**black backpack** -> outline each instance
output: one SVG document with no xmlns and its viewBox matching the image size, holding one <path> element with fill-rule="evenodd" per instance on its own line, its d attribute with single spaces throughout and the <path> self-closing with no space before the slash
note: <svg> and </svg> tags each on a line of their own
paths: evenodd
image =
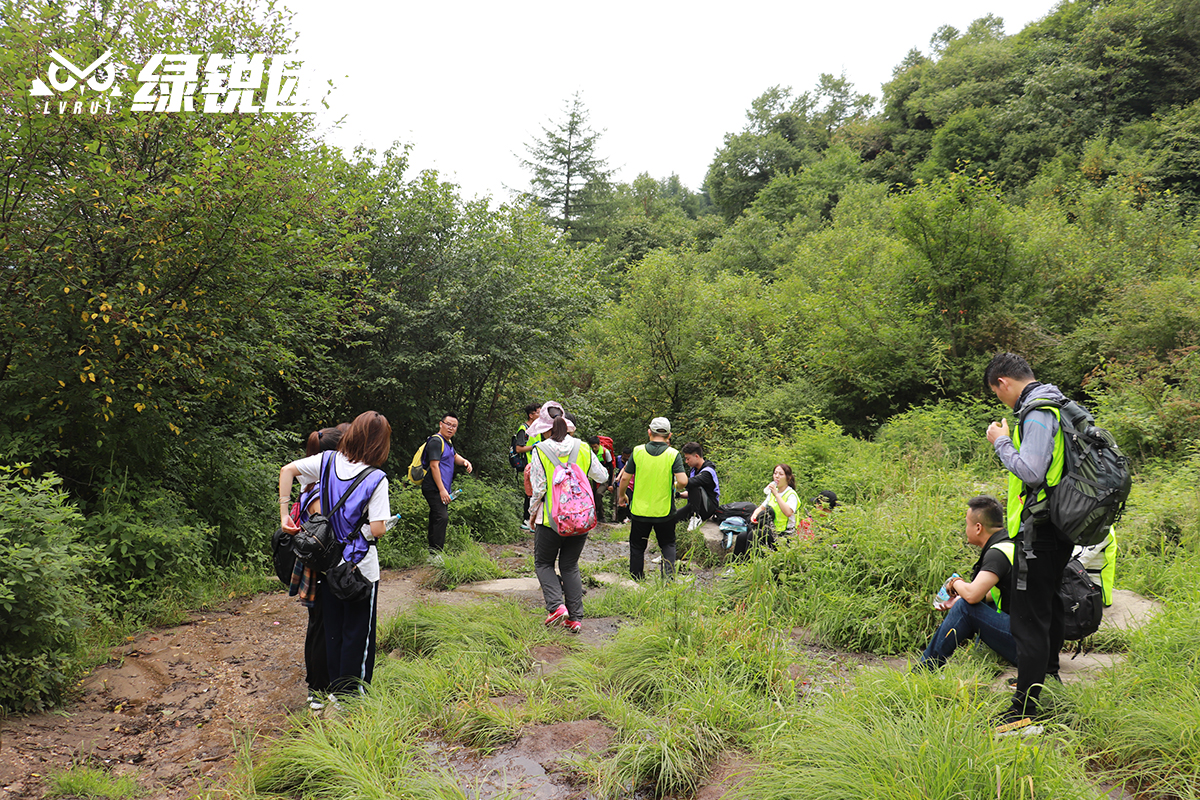
<svg viewBox="0 0 1200 800">
<path fill-rule="evenodd" d="M 1065 567 L 1059 592 L 1064 608 L 1064 640 L 1071 641 L 1080 640 L 1095 633 L 1100 625 L 1103 612 L 1103 597 L 1101 588 L 1094 583 L 1079 560 L 1073 558 Z"/>
<path fill-rule="evenodd" d="M 1074 544 L 1089 546 L 1099 543 L 1123 512 L 1131 487 L 1131 478 L 1126 457 L 1121 453 L 1111 433 L 1095 425 L 1092 415 L 1073 401 L 1060 402 L 1046 398 L 1034 399 L 1021 409 L 1017 426 L 1022 424 L 1026 416 L 1035 409 L 1051 407 L 1060 409 L 1060 425 L 1064 440 L 1064 462 L 1061 480 L 1055 487 L 1045 487 L 1047 496 L 1044 502 L 1027 504 L 1023 514 L 1047 519 Z M 1043 486 L 1030 487 L 1035 498 Z"/>
</svg>

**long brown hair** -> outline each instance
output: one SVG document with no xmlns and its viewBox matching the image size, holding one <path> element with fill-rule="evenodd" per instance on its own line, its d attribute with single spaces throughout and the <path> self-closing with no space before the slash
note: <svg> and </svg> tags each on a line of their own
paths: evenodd
<svg viewBox="0 0 1200 800">
<path fill-rule="evenodd" d="M 354 419 L 349 429 L 342 438 L 338 448 L 350 461 L 369 464 L 381 468 L 387 460 L 390 450 L 391 426 L 385 416 L 375 411 L 366 411 Z"/>
</svg>

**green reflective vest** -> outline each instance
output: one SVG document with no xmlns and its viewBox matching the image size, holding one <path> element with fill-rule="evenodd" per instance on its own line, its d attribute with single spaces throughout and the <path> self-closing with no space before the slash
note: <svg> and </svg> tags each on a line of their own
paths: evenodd
<svg viewBox="0 0 1200 800">
<path fill-rule="evenodd" d="M 542 448 L 536 446 L 531 453 L 538 453 L 545 475 L 546 484 L 545 499 L 540 508 L 538 522 L 558 532 L 554 521 L 556 517 L 555 510 L 558 502 L 554 492 L 552 482 L 555 468 L 555 464 L 565 464 L 570 462 L 548 456 Z M 581 444 L 578 448 L 574 461 L 581 469 L 586 477 L 589 470 L 593 454 L 588 446 Z"/>
<path fill-rule="evenodd" d="M 1006 504 L 1006 523 L 1010 538 L 1016 537 L 1020 529 L 1021 515 L 1025 502 L 1026 485 L 1015 475 L 1010 472 L 1008 478 L 1008 492 Z M 1064 443 L 1061 425 L 1061 411 L 1051 406 L 1044 409 L 1052 412 L 1060 424 L 1055 433 L 1051 462 L 1046 475 L 1046 486 L 1056 486 L 1061 479 L 1064 467 Z M 1020 432 L 1018 424 L 1011 437 L 1015 448 L 1020 451 Z M 1038 493 L 1037 502 L 1044 501 L 1046 497 L 1045 490 Z"/>
<path fill-rule="evenodd" d="M 1013 565 L 1015 556 L 1015 543 L 1010 540 L 993 544 L 992 548 L 996 549 L 1005 555 L 1010 564 Z M 1002 611 L 1002 595 L 998 585 L 992 587 L 990 591 L 990 595 L 997 611 Z M 1005 581 L 1005 578 L 1000 579 Z"/>
<path fill-rule="evenodd" d="M 635 465 L 636 489 L 630 501 L 630 513 L 637 516 L 648 517 L 665 517 L 671 513 L 674 484 L 674 474 L 672 470 L 678 453 L 676 449 L 668 446 L 660 455 L 655 456 L 648 453 L 644 444 L 634 448 L 631 457 Z"/>
</svg>

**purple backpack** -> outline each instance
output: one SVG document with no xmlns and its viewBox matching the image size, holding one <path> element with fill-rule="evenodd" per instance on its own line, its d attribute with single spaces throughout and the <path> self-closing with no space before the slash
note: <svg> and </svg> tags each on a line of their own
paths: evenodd
<svg viewBox="0 0 1200 800">
<path fill-rule="evenodd" d="M 554 465 L 553 475 L 548 477 L 547 493 L 551 498 L 551 512 L 557 532 L 561 536 L 584 535 L 596 527 L 595 501 L 590 482 L 576 461 L 579 451 L 578 441 L 568 455 L 565 463 L 561 462 L 554 456 L 544 450 L 542 451 Z"/>
</svg>

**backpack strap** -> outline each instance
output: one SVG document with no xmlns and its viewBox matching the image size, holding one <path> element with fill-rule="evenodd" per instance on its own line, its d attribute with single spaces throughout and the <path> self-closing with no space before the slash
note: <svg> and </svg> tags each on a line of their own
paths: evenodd
<svg viewBox="0 0 1200 800">
<path fill-rule="evenodd" d="M 339 511 L 358 486 L 371 473 L 379 470 L 373 466 L 369 466 L 358 474 L 351 484 L 344 492 L 336 504 L 329 512 L 325 512 L 325 494 L 328 489 L 324 480 L 321 488 L 322 498 L 322 514 L 332 522 L 337 511 Z M 332 452 L 326 460 L 324 477 L 328 479 L 335 456 Z M 359 514 L 359 521 L 350 532 L 351 539 L 355 530 L 361 527 L 361 514 Z"/>
<path fill-rule="evenodd" d="M 429 453 L 427 445 L 422 453 L 421 463 L 428 471 L 429 460 Z M 443 449 L 443 453 L 444 455 L 445 444 L 445 440 L 440 433 L 435 433 L 430 438 L 436 437 L 442 441 Z"/>
</svg>

